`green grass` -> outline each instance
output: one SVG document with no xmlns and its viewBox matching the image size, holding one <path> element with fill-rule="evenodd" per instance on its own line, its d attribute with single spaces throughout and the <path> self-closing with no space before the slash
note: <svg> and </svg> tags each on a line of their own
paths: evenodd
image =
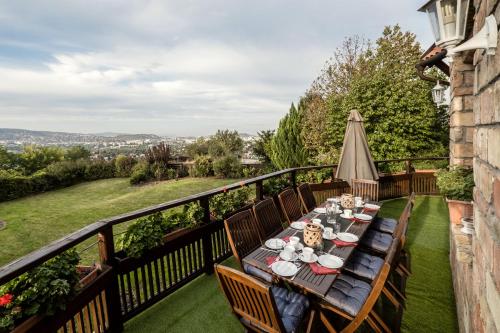
<svg viewBox="0 0 500 333">
<path fill-rule="evenodd" d="M 408 297 L 407 309 L 403 314 L 402 332 L 458 332 L 457 321 L 448 255 L 449 247 L 448 231 L 449 223 L 446 206 L 441 197 L 417 197 L 408 233 L 407 247 L 411 253 L 413 275 L 409 278 L 406 291 Z M 125 332 L 131 333 L 182 332 L 243 332 L 242 327 L 231 313 L 230 309 L 217 284 L 216 277 L 203 275 L 136 317 L 125 324 Z M 404 198 L 385 202 L 381 212 L 382 216 L 398 217 L 406 202 Z M 223 264 L 235 267 L 234 259 Z"/>
<path fill-rule="evenodd" d="M 70 187 L 8 202 L 0 203 L 0 220 L 7 221 L 7 228 L 0 230 L 0 238 L 2 242 L 0 249 L 0 266 L 37 249 L 49 243 L 98 220 L 200 192 L 238 181 L 233 179 L 197 178 L 184 178 L 177 181 L 166 181 L 140 186 L 130 186 L 127 179 L 110 179 L 84 183 Z M 95 256 L 96 250 L 94 246 L 90 255 L 83 254 L 85 260 Z M 93 239 L 85 243 L 82 247 L 94 241 Z M 115 232 L 125 227 L 115 228 Z"/>
<path fill-rule="evenodd" d="M 449 259 L 449 221 L 447 207 L 442 197 L 421 196 L 417 197 L 409 225 L 406 247 L 411 256 L 411 263 L 412 275 L 407 281 L 406 293 L 408 298 L 401 328 L 403 332 L 458 332 L 458 327 Z M 404 199 L 398 199 L 385 202 L 381 211 L 382 216 L 398 217 L 405 204 Z"/>
</svg>

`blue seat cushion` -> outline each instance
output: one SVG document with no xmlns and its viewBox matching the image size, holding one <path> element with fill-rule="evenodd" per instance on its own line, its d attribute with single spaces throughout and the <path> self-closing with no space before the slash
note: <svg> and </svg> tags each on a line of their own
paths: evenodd
<svg viewBox="0 0 500 333">
<path fill-rule="evenodd" d="M 390 218 L 376 217 L 372 222 L 370 226 L 370 228 L 376 230 L 387 233 L 392 234 L 393 234 L 395 230 L 398 223 L 397 219 Z"/>
<path fill-rule="evenodd" d="M 392 243 L 393 238 L 389 234 L 373 230 L 368 230 L 361 240 L 360 243 L 364 246 L 376 250 L 380 252 L 387 253 Z"/>
<path fill-rule="evenodd" d="M 380 271 L 384 263 L 384 260 L 376 256 L 371 255 L 358 250 L 354 250 L 348 261 L 345 264 L 343 269 L 358 276 L 371 280 L 375 279 L 375 278 Z"/>
<path fill-rule="evenodd" d="M 272 286 L 271 288 L 278 311 L 287 333 L 296 332 L 309 307 L 309 301 L 306 296 L 277 286 Z"/>
<path fill-rule="evenodd" d="M 273 276 L 270 274 L 258 268 L 248 264 L 244 263 L 243 268 L 244 272 L 248 274 L 258 278 L 269 283 L 273 283 Z"/>
<path fill-rule="evenodd" d="M 365 282 L 344 274 L 340 274 L 336 279 L 325 297 L 328 302 L 352 316 L 355 317 L 358 313 L 366 301 L 372 289 L 370 285 Z"/>
</svg>

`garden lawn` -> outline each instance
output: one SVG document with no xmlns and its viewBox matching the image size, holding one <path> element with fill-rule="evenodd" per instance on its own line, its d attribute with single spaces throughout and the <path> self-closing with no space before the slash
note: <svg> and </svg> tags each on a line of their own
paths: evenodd
<svg viewBox="0 0 500 333">
<path fill-rule="evenodd" d="M 2 242 L 0 249 L 0 266 L 37 249 L 49 243 L 98 220 L 197 193 L 238 181 L 233 179 L 199 178 L 183 178 L 179 180 L 162 181 L 141 186 L 131 186 L 128 179 L 118 178 L 84 183 L 63 189 L 49 192 L 7 202 L 0 203 L 0 220 L 8 222 L 6 228 L 0 231 L 0 238 Z M 96 253 L 95 246 L 91 252 Z"/>
<path fill-rule="evenodd" d="M 441 197 L 417 196 L 408 231 L 407 249 L 411 252 L 413 275 L 408 279 L 406 293 L 408 297 L 407 308 L 404 313 L 401 331 L 416 333 L 423 332 L 456 333 L 458 329 L 449 261 L 448 215 L 446 204 Z M 232 314 L 229 306 L 218 286 L 215 276 L 201 276 L 125 324 L 125 333 L 196 332 L 243 332 L 243 328 Z M 407 199 L 398 199 L 385 202 L 380 213 L 381 216 L 398 217 L 403 209 Z M 237 267 L 234 259 L 230 258 L 223 264 L 233 267 Z"/>
</svg>

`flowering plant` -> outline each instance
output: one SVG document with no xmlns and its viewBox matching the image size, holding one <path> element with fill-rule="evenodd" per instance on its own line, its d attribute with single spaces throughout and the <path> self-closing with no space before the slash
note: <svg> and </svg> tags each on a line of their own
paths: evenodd
<svg viewBox="0 0 500 333">
<path fill-rule="evenodd" d="M 6 294 L 2 296 L 0 296 L 0 307 L 4 307 L 8 305 L 12 302 L 13 297 L 14 296 L 10 294 Z"/>
</svg>

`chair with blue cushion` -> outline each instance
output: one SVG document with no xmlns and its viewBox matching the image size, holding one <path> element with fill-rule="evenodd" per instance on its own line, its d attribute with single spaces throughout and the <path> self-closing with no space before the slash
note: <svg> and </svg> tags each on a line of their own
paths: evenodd
<svg viewBox="0 0 500 333">
<path fill-rule="evenodd" d="M 215 271 L 221 288 L 230 304 L 233 312 L 240 321 L 242 325 L 251 331 L 274 333 L 293 333 L 297 331 L 308 315 L 310 303 L 306 296 L 288 290 L 280 287 L 267 285 L 260 281 L 246 274 L 231 268 L 215 264 Z M 308 331 L 311 326 L 309 323 Z"/>
<path fill-rule="evenodd" d="M 402 213 L 399 218 L 399 221 L 395 219 L 386 217 L 377 217 L 372 221 L 370 225 L 370 229 L 386 233 L 393 234 L 396 230 L 398 223 L 403 220 L 408 220 L 411 214 L 415 198 L 415 194 L 414 191 L 409 198 Z"/>
<path fill-rule="evenodd" d="M 385 286 L 391 267 L 390 263 L 393 261 L 397 248 L 397 242 L 393 242 L 384 261 L 381 269 L 371 283 L 361 280 L 349 275 L 341 274 L 337 277 L 327 294 L 324 301 L 320 302 L 320 311 L 319 315 L 322 323 L 327 328 L 329 332 L 342 332 L 344 333 L 356 331 L 364 321 L 376 332 L 390 332 L 391 330 L 378 314 L 373 309 Z M 334 327 L 327 316 L 326 313 L 332 313 L 348 320 L 347 325 L 341 329 Z"/>
</svg>

